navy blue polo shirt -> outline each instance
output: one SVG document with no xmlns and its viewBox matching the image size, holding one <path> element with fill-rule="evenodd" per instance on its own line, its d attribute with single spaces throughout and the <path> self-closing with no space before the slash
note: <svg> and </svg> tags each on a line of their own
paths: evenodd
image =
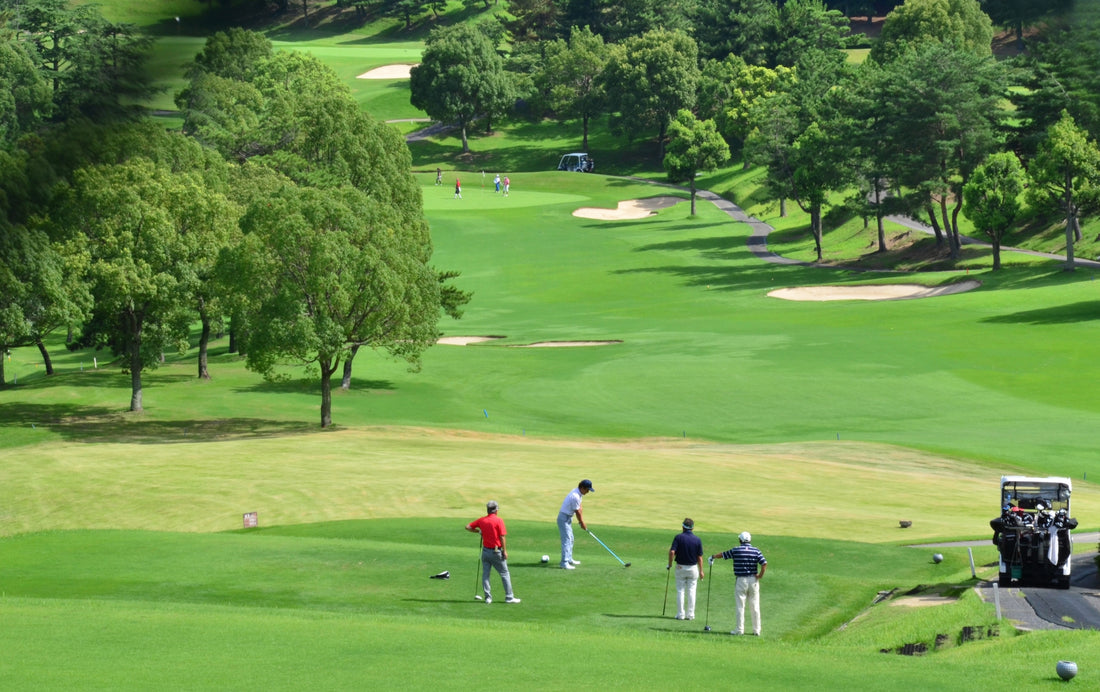
<svg viewBox="0 0 1100 692">
<path fill-rule="evenodd" d="M 744 544 L 725 551 L 721 554 L 724 559 L 734 559 L 734 572 L 735 576 L 752 576 L 756 574 L 757 570 L 757 565 L 766 565 L 767 561 L 759 550 L 750 544 Z"/>
<path fill-rule="evenodd" d="M 677 564 L 684 565 L 697 565 L 700 558 L 702 557 L 703 551 L 701 540 L 690 531 L 686 530 L 675 536 L 670 549 L 675 552 L 675 560 Z"/>
</svg>

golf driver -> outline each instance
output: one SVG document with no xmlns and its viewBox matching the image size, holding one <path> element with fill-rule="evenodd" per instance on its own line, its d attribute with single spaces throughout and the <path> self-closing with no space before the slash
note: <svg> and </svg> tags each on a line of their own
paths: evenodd
<svg viewBox="0 0 1100 692">
<path fill-rule="evenodd" d="M 708 572 L 711 572 L 711 576 L 707 578 L 708 583 L 707 590 L 707 595 L 704 632 L 712 631 L 709 625 L 709 609 L 711 586 L 713 582 L 713 558 L 709 558 L 709 567 Z"/>
<path fill-rule="evenodd" d="M 664 603 L 662 609 L 662 617 L 666 616 L 667 602 L 667 597 L 668 593 L 669 581 L 671 573 L 671 569 L 669 567 L 666 571 L 666 585 L 664 595 Z"/>
<path fill-rule="evenodd" d="M 625 567 L 629 567 L 632 563 L 625 562 L 618 556 L 602 541 L 593 533 L 589 529 L 588 534 L 593 538 L 611 554 L 618 561 Z"/>
</svg>

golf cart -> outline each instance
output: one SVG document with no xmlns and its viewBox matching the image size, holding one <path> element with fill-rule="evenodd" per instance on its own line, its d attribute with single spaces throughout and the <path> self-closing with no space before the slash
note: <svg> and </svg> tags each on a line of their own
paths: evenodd
<svg viewBox="0 0 1100 692">
<path fill-rule="evenodd" d="M 1052 586 L 1067 590 L 1070 585 L 1072 542 L 1069 532 L 1079 524 L 1070 514 L 1071 479 L 1062 477 L 1040 477 L 1002 476 L 1001 481 L 1001 516 L 989 522 L 994 532 L 993 541 L 999 548 L 999 583 L 1002 587 L 1011 585 Z"/>
<path fill-rule="evenodd" d="M 578 152 L 563 155 L 558 166 L 558 171 L 581 172 L 591 172 L 594 168 L 594 160 L 586 153 Z"/>
</svg>

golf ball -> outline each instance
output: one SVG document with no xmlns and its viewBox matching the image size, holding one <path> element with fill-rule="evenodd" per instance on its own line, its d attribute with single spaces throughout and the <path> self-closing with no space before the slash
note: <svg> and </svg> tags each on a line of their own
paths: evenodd
<svg viewBox="0 0 1100 692">
<path fill-rule="evenodd" d="M 541 562 L 544 563 L 548 563 L 549 561 L 549 556 L 545 554 L 541 556 Z"/>
<path fill-rule="evenodd" d="M 1062 660 L 1057 662 L 1056 671 L 1059 677 L 1063 680 L 1069 680 L 1076 676 L 1078 671 L 1077 666 L 1075 662 Z"/>
<path fill-rule="evenodd" d="M 932 557 L 934 563 L 938 564 L 942 562 L 944 558 L 942 554 L 938 553 L 934 553 Z"/>
</svg>

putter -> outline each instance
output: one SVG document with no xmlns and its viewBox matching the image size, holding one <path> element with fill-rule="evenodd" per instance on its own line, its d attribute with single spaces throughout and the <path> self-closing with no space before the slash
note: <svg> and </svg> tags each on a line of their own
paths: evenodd
<svg viewBox="0 0 1100 692">
<path fill-rule="evenodd" d="M 709 563 L 709 567 L 708 571 L 712 574 L 708 579 L 707 595 L 704 632 L 712 631 L 709 625 L 709 610 L 711 586 L 713 582 L 713 559 Z"/>
<path fill-rule="evenodd" d="M 611 554 L 618 561 L 625 567 L 630 567 L 631 563 L 625 562 L 618 556 L 602 541 L 593 533 L 590 531 L 587 533 L 593 538 Z"/>
<path fill-rule="evenodd" d="M 671 571 L 670 567 L 669 569 L 666 569 L 666 585 L 664 595 L 664 602 L 662 610 L 662 617 L 666 616 L 668 590 Z"/>
</svg>

